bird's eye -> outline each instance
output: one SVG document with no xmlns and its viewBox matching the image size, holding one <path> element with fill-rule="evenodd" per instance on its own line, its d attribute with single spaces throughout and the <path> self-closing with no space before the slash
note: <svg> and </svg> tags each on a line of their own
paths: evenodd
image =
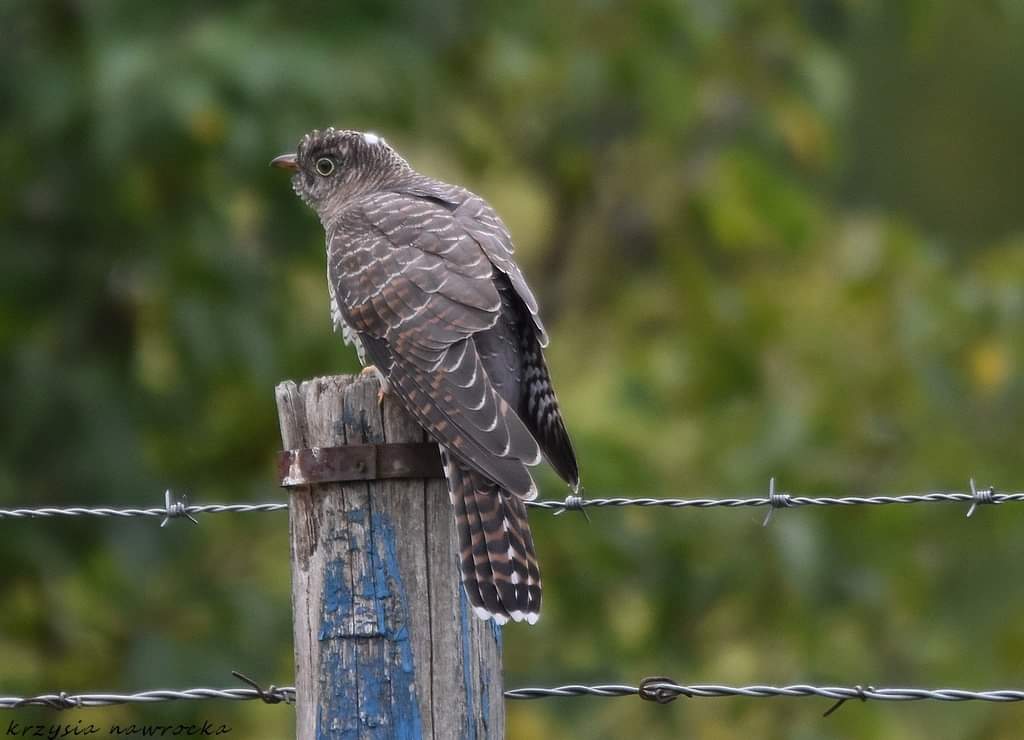
<svg viewBox="0 0 1024 740">
<path fill-rule="evenodd" d="M 315 167 L 318 174 L 325 177 L 331 175 L 335 169 L 335 165 L 332 159 L 328 157 L 321 157 L 315 162 Z"/>
</svg>

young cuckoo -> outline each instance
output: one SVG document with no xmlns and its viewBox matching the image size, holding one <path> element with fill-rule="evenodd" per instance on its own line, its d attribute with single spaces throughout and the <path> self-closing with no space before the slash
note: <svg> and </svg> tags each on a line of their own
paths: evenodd
<svg viewBox="0 0 1024 740">
<path fill-rule="evenodd" d="M 462 579 L 469 601 L 480 618 L 537 622 L 541 601 L 541 579 L 524 502 L 535 498 L 538 492 L 528 469 L 544 457 L 575 491 L 579 485 L 578 467 L 542 353 L 548 341 L 534 297 L 514 259 L 512 241 L 505 225 L 486 201 L 469 191 L 418 173 L 378 135 L 331 128 L 306 134 L 295 153 L 278 156 L 271 164 L 293 171 L 293 190 L 317 213 L 326 232 L 328 279 L 332 319 L 347 341 L 355 345 L 362 364 L 375 366 L 388 390 L 439 444 L 459 535 Z"/>
</svg>

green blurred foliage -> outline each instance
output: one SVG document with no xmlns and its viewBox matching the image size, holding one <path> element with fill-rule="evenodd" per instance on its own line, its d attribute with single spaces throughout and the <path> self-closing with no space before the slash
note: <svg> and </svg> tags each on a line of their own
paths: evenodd
<svg viewBox="0 0 1024 740">
<path fill-rule="evenodd" d="M 266 162 L 310 128 L 332 124 L 384 133 L 420 170 L 467 185 L 491 200 L 511 226 L 525 271 L 539 293 L 553 336 L 549 357 L 590 495 L 762 495 L 772 474 L 787 491 L 832 495 L 965 487 L 967 478 L 1019 485 L 1017 423 L 1024 411 L 1024 236 L 1019 177 L 1024 168 L 1024 7 L 1016 0 L 913 2 L 541 2 L 153 3 L 32 1 L 0 4 L 0 399 L 0 505 L 157 504 L 168 485 L 201 501 L 274 500 L 271 455 L 279 444 L 272 390 L 278 380 L 355 370 L 355 358 L 329 330 L 321 227 Z M 982 510 L 968 523 L 956 506 L 782 512 L 763 530 L 756 510 L 602 510 L 585 519 L 533 514 L 546 585 L 545 616 L 537 627 L 506 629 L 507 686 L 622 680 L 663 673 L 683 682 L 1020 686 L 1024 656 L 1024 544 L 1016 509 Z M 281 684 L 291 681 L 287 532 L 279 515 L 217 516 L 158 530 L 152 520 L 0 522 L 0 694 L 232 684 L 231 668 Z M 509 737 L 788 737 L 1017 738 L 1024 708 L 988 705 L 866 705 L 821 720 L 824 701 L 684 700 L 663 708 L 633 700 L 574 699 L 509 704 Z M 247 738 L 288 738 L 293 720 L 288 708 L 220 703 L 114 708 L 59 716 L 105 722 L 215 718 Z M 547 496 L 565 494 L 551 474 L 543 475 Z"/>
</svg>

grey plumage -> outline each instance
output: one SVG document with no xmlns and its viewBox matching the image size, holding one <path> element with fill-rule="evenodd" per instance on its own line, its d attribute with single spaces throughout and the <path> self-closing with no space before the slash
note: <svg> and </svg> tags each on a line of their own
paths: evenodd
<svg viewBox="0 0 1024 740">
<path fill-rule="evenodd" d="M 490 206 L 473 192 L 419 174 L 378 136 L 330 129 L 305 136 L 296 153 L 274 161 L 295 171 L 293 188 L 319 215 L 327 236 L 328 276 L 333 310 L 367 362 L 374 364 L 402 404 L 440 444 L 460 536 L 462 571 L 466 592 L 477 613 L 502 622 L 509 618 L 534 622 L 539 614 L 541 581 L 524 502 L 537 496 L 529 468 L 544 456 L 570 485 L 578 488 L 579 472 L 542 353 L 548 341 L 535 299 L 516 263 L 508 230 Z"/>
</svg>

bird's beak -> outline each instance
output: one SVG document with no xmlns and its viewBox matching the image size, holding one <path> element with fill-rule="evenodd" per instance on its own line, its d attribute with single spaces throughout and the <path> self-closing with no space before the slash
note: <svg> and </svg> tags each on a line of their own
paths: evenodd
<svg viewBox="0 0 1024 740">
<path fill-rule="evenodd" d="M 287 153 L 276 157 L 270 162 L 271 166 L 278 168 L 296 171 L 298 170 L 298 166 L 295 153 Z"/>
</svg>

